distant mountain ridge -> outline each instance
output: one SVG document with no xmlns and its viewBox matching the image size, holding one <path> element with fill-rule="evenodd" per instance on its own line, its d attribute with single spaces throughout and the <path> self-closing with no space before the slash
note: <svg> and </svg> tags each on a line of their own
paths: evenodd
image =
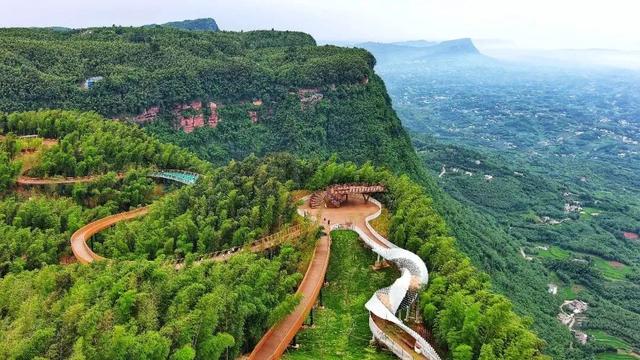
<svg viewBox="0 0 640 360">
<path fill-rule="evenodd" d="M 160 25 L 163 26 L 170 27 L 184 30 L 207 31 L 218 31 L 220 30 L 216 22 L 213 18 L 199 18 L 201 19 L 184 20 L 182 21 L 168 22 Z"/>
<path fill-rule="evenodd" d="M 361 47 L 369 51 L 375 56 L 379 63 L 393 63 L 413 61 L 426 61 L 434 59 L 451 58 L 463 56 L 472 56 L 483 57 L 470 38 L 457 39 L 439 42 L 432 42 L 421 40 L 386 43 L 368 42 L 356 44 L 357 47 Z"/>
<path fill-rule="evenodd" d="M 441 42 L 425 49 L 428 50 L 428 55 L 432 56 L 439 55 L 473 55 L 475 54 L 480 55 L 480 51 L 476 48 L 473 42 L 470 38 L 461 38 L 463 39 L 458 39 L 446 41 Z"/>
<path fill-rule="evenodd" d="M 200 31 L 220 31 L 220 29 L 216 22 L 214 18 L 201 18 L 197 19 L 191 19 L 179 21 L 169 22 L 161 24 L 152 24 L 142 25 L 143 28 L 163 26 L 168 27 L 185 30 Z M 67 32 L 77 30 L 77 28 L 66 27 L 60 26 L 49 26 L 41 28 L 44 29 L 60 32 Z M 32 27 L 32 29 L 37 29 L 41 27 Z"/>
<path fill-rule="evenodd" d="M 438 42 L 436 41 L 420 40 L 407 40 L 409 41 L 393 42 L 394 45 L 417 47 L 429 47 L 438 44 Z"/>
</svg>

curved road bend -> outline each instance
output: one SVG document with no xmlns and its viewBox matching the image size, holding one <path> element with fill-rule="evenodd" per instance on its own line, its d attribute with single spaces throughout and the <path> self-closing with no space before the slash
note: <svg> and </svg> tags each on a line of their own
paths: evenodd
<svg viewBox="0 0 640 360">
<path fill-rule="evenodd" d="M 148 214 L 149 206 L 109 216 L 88 224 L 76 231 L 71 237 L 71 248 L 74 255 L 80 263 L 87 264 L 97 260 L 105 259 L 104 258 L 94 253 L 86 242 L 95 234 L 121 221 L 132 219 Z"/>
</svg>

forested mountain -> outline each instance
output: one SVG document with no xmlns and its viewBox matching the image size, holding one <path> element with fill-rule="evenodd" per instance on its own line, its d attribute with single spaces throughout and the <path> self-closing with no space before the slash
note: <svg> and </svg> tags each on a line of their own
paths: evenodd
<svg viewBox="0 0 640 360">
<path fill-rule="evenodd" d="M 74 30 L 62 33 L 44 29 L 0 29 L 0 111 L 12 111 L 45 108 L 70 108 L 96 111 L 105 116 L 142 123 L 164 139 L 192 149 L 204 159 L 221 164 L 232 158 L 240 159 L 252 153 L 259 155 L 285 150 L 305 156 L 327 157 L 336 152 L 341 159 L 362 162 L 367 161 L 415 174 L 419 166 L 409 140 L 392 108 L 383 83 L 373 71 L 374 59 L 367 51 L 329 46 L 318 47 L 309 35 L 294 32 L 256 31 L 239 33 L 221 32 L 190 32 L 169 28 L 131 28 L 113 27 Z"/>
<path fill-rule="evenodd" d="M 202 19 L 185 20 L 181 21 L 169 22 L 163 24 L 160 26 L 165 26 L 184 30 L 207 31 L 218 31 L 220 30 L 216 22 L 213 18 L 200 18 Z"/>
<path fill-rule="evenodd" d="M 309 35 L 292 32 L 193 32 L 164 27 L 136 28 L 111 27 L 58 32 L 42 29 L 0 29 L 0 111 L 56 108 L 90 110 L 97 113 L 53 110 L 2 115 L 0 124 L 5 140 L 0 156 L 0 167 L 7 170 L 1 179 L 4 243 L 8 256 L 2 259 L 0 355 L 5 357 L 98 358 L 218 358 L 224 353 L 232 358 L 250 350 L 267 327 L 296 305 L 292 295 L 314 234 L 270 259 L 249 254 L 219 266 L 191 264 L 194 257 L 232 246 L 241 246 L 294 221 L 292 190 L 316 190 L 335 183 L 354 182 L 384 183 L 390 191 L 380 198 L 389 210 L 389 239 L 419 255 L 430 264 L 431 284 L 420 296 L 421 314 L 446 355 L 456 359 L 545 359 L 545 342 L 529 329 L 531 319 L 518 316 L 508 299 L 494 292 L 489 278 L 459 249 L 439 211 L 438 189 L 426 174 L 392 106 L 383 81 L 374 73 L 375 58 L 365 50 L 316 45 Z M 125 266 L 92 265 L 88 267 L 55 265 L 69 254 L 68 235 L 89 220 L 152 202 L 148 215 L 95 236 L 92 247 Z M 29 174 L 36 176 L 107 175 L 98 182 L 31 192 L 33 196 L 12 190 L 22 162 L 13 145 L 15 134 L 57 138 L 57 145 L 40 149 Z M 167 188 L 158 189 L 144 176 L 150 169 L 163 167 L 197 170 L 202 176 L 195 185 L 178 189 L 158 199 Z M 187 259 L 184 271 L 167 271 L 170 261 Z M 6 291 L 14 288 L 31 308 L 26 309 Z M 478 257 L 464 237 L 460 246 Z M 16 239 L 37 239 L 31 247 Z M 213 169 L 204 159 L 221 166 Z M 294 155 L 272 153 L 285 150 Z"/>
</svg>

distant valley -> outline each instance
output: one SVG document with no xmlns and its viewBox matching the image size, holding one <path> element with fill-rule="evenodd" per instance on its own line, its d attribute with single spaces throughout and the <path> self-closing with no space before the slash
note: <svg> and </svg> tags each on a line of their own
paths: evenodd
<svg viewBox="0 0 640 360">
<path fill-rule="evenodd" d="M 515 301 L 520 312 L 533 316 L 538 331 L 549 343 L 555 359 L 585 358 L 595 353 L 599 356 L 640 347 L 639 331 L 640 311 L 634 303 L 640 298 L 640 247 L 635 234 L 640 233 L 640 143 L 640 73 L 628 69 L 580 64 L 572 67 L 549 52 L 545 61 L 496 58 L 484 55 L 467 39 L 418 46 L 362 43 L 378 60 L 376 68 L 384 79 L 403 124 L 410 130 L 418 153 L 445 191 L 439 205 L 471 257 L 491 274 L 500 289 Z M 573 346 L 566 327 L 556 318 L 561 301 L 582 299 L 590 305 L 573 331 L 576 339 L 585 334 L 586 346 Z M 628 345 L 616 348 L 604 346 L 607 335 Z"/>
</svg>

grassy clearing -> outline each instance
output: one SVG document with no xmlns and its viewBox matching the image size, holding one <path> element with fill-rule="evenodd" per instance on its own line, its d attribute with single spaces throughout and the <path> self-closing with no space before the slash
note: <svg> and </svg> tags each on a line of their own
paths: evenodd
<svg viewBox="0 0 640 360">
<path fill-rule="evenodd" d="M 602 211 L 596 208 L 586 207 L 585 209 L 584 207 L 580 213 L 580 219 L 582 220 L 586 220 L 590 219 L 594 216 L 598 216 L 600 213 Z"/>
<path fill-rule="evenodd" d="M 307 359 L 386 360 L 395 358 L 389 353 L 380 351 L 368 345 L 371 335 L 368 325 L 368 313 L 364 307 L 365 303 L 377 289 L 391 284 L 397 275 L 391 268 L 375 272 L 370 268 L 376 258 L 372 252 L 364 248 L 356 233 L 351 231 L 333 231 L 331 257 L 327 277 L 329 285 L 323 289 L 324 309 L 317 310 L 314 327 L 302 330 L 298 335 L 300 349 L 288 351 L 283 358 L 287 360 Z"/>
<path fill-rule="evenodd" d="M 593 256 L 594 260 L 593 266 L 603 274 L 607 278 L 611 280 L 626 280 L 626 275 L 633 272 L 632 268 L 624 264 L 613 262 L 597 257 Z M 566 260 L 576 256 L 571 252 L 555 246 L 550 246 L 548 250 L 538 249 L 538 257 L 543 258 L 557 260 Z M 570 291 L 567 289 L 563 289 L 559 291 Z"/>
<path fill-rule="evenodd" d="M 632 350 L 631 345 L 622 339 L 608 334 L 601 330 L 591 330 L 587 332 L 593 342 L 614 347 L 621 350 L 628 352 Z"/>
<path fill-rule="evenodd" d="M 600 330 L 589 330 L 588 333 L 592 341 L 596 343 L 613 347 L 618 349 L 618 353 L 601 353 L 596 355 L 596 359 L 603 360 L 626 360 L 639 359 L 640 357 L 631 353 L 632 347 L 629 343 L 624 340 L 614 336 L 612 336 Z"/>
<path fill-rule="evenodd" d="M 638 360 L 638 357 L 632 355 L 620 353 L 600 353 L 596 355 L 596 359 L 601 360 Z"/>
<path fill-rule="evenodd" d="M 539 251 L 538 255 L 542 258 L 561 260 L 567 259 L 571 257 L 571 253 L 568 251 L 560 248 L 556 246 L 551 246 L 550 245 L 549 250 L 539 250 Z"/>
<path fill-rule="evenodd" d="M 383 208 L 380 216 L 377 218 L 371 221 L 371 224 L 376 231 L 381 235 L 386 238 L 388 238 L 388 235 L 391 218 L 388 209 Z"/>
<path fill-rule="evenodd" d="M 594 267 L 600 271 L 605 277 L 614 280 L 625 280 L 627 274 L 632 273 L 632 268 L 626 265 L 618 263 L 614 265 L 614 264 L 606 260 L 600 258 L 596 258 L 594 262 Z"/>
<path fill-rule="evenodd" d="M 577 298 L 579 293 L 584 289 L 581 285 L 571 285 L 567 286 L 563 286 L 558 289 L 558 296 L 563 300 L 572 300 Z"/>
</svg>

